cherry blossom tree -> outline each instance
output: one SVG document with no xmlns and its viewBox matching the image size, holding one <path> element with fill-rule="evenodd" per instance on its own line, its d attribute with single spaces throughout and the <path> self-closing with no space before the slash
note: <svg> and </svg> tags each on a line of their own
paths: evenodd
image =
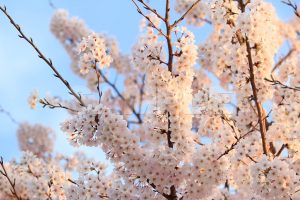
<svg viewBox="0 0 300 200">
<path fill-rule="evenodd" d="M 275 8 L 269 3 L 263 0 L 175 0 L 175 8 L 171 8 L 170 0 L 163 1 L 164 13 L 159 12 L 146 0 L 132 0 L 132 5 L 142 17 L 140 28 L 141 32 L 129 55 L 120 52 L 117 41 L 110 36 L 93 31 L 80 19 L 69 16 L 67 11 L 60 9 L 56 10 L 52 18 L 50 26 L 52 32 L 68 53 L 72 62 L 71 67 L 75 74 L 83 79 L 94 96 L 84 96 L 76 92 L 55 66 L 42 52 L 13 19 L 5 7 L 0 7 L 1 11 L 7 17 L 22 39 L 32 46 L 40 58 L 53 70 L 54 74 L 64 85 L 72 98 L 64 100 L 60 98 L 50 96 L 39 99 L 37 90 L 30 95 L 28 102 L 32 108 L 36 107 L 37 101 L 44 107 L 55 109 L 66 109 L 71 116 L 61 123 L 61 128 L 73 146 L 90 146 L 102 148 L 113 167 L 112 173 L 106 171 L 107 166 L 88 157 L 81 152 L 69 157 L 53 153 L 54 135 L 51 129 L 39 124 L 21 123 L 17 132 L 20 148 L 24 153 L 20 161 L 5 162 L 1 158 L 0 183 L 0 199 L 31 199 L 114 199 L 220 200 L 238 199 L 273 200 L 300 200 L 300 41 L 299 37 L 300 21 L 297 5 L 290 0 L 283 2 L 292 9 L 295 15 L 290 21 L 284 22 L 277 17 Z M 205 23 L 213 28 L 209 36 L 202 44 L 195 44 L 196 35 L 181 25 L 183 21 L 200 29 Z M 208 73 L 219 79 L 221 86 L 232 95 L 221 95 L 212 89 L 213 83 Z M 284 56 L 278 57 L 286 43 L 290 48 Z M 181 16 L 174 21 L 175 11 Z M 122 77 L 121 84 L 116 77 Z"/>
</svg>

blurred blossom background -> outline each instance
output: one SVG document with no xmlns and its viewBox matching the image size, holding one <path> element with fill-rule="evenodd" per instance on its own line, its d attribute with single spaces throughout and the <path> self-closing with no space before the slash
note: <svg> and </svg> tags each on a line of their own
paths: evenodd
<svg viewBox="0 0 300 200">
<path fill-rule="evenodd" d="M 31 36 L 36 44 L 45 55 L 51 59 L 56 67 L 75 89 L 83 95 L 90 95 L 85 83 L 70 71 L 70 59 L 58 40 L 57 41 L 49 30 L 49 24 L 55 8 L 61 8 L 68 10 L 71 16 L 77 16 L 85 21 L 88 27 L 97 32 L 102 32 L 113 36 L 117 39 L 122 52 L 129 53 L 139 34 L 139 25 L 142 18 L 137 12 L 131 0 L 63 0 L 65 1 L 53 0 L 52 3 L 55 7 L 51 6 L 48 0 L 28 0 L 24 1 L 16 0 L 2 0 L 0 5 L 6 5 L 9 13 L 21 27 L 26 35 Z M 11 113 L 17 122 L 22 122 L 26 121 L 32 124 L 39 123 L 50 127 L 56 132 L 55 152 L 70 155 L 76 151 L 84 151 L 89 157 L 93 157 L 97 160 L 104 160 L 106 155 L 98 148 L 85 147 L 75 148 L 69 145 L 65 135 L 60 130 L 60 123 L 69 116 L 67 112 L 61 109 L 53 109 L 43 108 L 39 104 L 35 110 L 30 110 L 27 100 L 30 94 L 34 90 L 38 90 L 40 99 L 49 94 L 62 97 L 64 99 L 71 98 L 65 87 L 58 79 L 54 77 L 50 68 L 41 60 L 30 46 L 24 41 L 19 38 L 16 31 L 1 12 L 0 20 L 0 106 Z M 4 113 L 0 113 L 0 154 L 5 160 L 18 159 L 21 154 L 18 145 L 16 134 L 18 125 L 14 123 Z M 279 17 L 283 20 L 287 21 L 293 16 L 293 12 L 279 0 L 269 0 L 276 8 Z M 196 29 L 188 26 L 195 34 L 196 39 L 198 44 L 209 35 L 210 29 L 209 25 L 205 25 L 204 27 Z M 158 0 L 151 0 L 150 3 L 159 11 L 163 9 L 165 4 Z M 214 84 L 217 91 L 222 91 L 215 79 Z M 173 11 L 174 17 L 176 16 L 174 9 Z M 294 3 L 300 3 L 298 0 Z"/>
</svg>

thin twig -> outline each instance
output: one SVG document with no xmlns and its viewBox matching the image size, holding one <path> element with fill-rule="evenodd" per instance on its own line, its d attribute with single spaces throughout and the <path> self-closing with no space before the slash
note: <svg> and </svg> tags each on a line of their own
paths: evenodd
<svg viewBox="0 0 300 200">
<path fill-rule="evenodd" d="M 160 59 L 162 58 L 158 57 L 154 57 L 151 55 L 150 55 L 147 57 L 153 60 L 156 60 L 160 62 L 160 64 L 164 64 L 168 66 L 168 63 Z"/>
<path fill-rule="evenodd" d="M 232 119 L 228 119 L 228 117 L 223 113 L 221 113 L 221 119 L 227 123 L 230 127 L 234 133 L 236 138 L 237 136 L 237 134 L 236 129 L 237 129 L 235 125 L 233 120 Z M 232 125 L 230 122 L 231 120 L 233 123 Z"/>
<path fill-rule="evenodd" d="M 157 188 L 155 184 L 154 183 L 150 183 L 150 180 L 148 179 L 146 180 L 149 185 L 151 186 L 154 191 L 160 194 L 166 198 L 167 198 L 167 194 L 161 192 L 157 190 Z"/>
<path fill-rule="evenodd" d="M 144 14 L 138 5 L 135 1 L 136 0 L 132 0 L 132 1 L 136 7 L 137 8 L 137 12 L 140 14 L 149 21 L 152 27 L 156 29 L 159 33 L 165 37 L 168 37 L 163 33 L 162 29 L 161 29 L 155 25 L 149 17 Z"/>
<path fill-rule="evenodd" d="M 271 79 L 265 78 L 264 80 L 268 81 L 269 82 L 273 84 L 271 85 L 279 85 L 282 87 L 280 88 L 287 89 L 288 89 L 296 91 L 300 91 L 300 87 L 298 86 L 292 87 L 287 85 L 283 83 L 278 80 L 275 80 L 273 76 L 271 74 Z"/>
<path fill-rule="evenodd" d="M 54 9 L 58 9 L 57 8 L 51 0 L 48 0 L 49 5 L 52 9 L 56 10 Z"/>
<path fill-rule="evenodd" d="M 97 66 L 96 65 L 93 67 L 96 73 L 97 79 L 97 84 L 98 98 L 98 102 L 100 105 L 101 101 L 102 93 L 100 90 L 100 74 L 97 69 Z"/>
<path fill-rule="evenodd" d="M 249 154 L 246 154 L 246 155 L 249 159 L 255 163 L 257 163 L 257 161 L 252 158 Z"/>
<path fill-rule="evenodd" d="M 271 72 L 272 73 L 285 61 L 290 57 L 295 50 L 294 49 L 290 49 L 289 52 L 276 63 Z"/>
<path fill-rule="evenodd" d="M 173 27 L 174 27 L 178 25 L 189 13 L 201 0 L 197 0 L 197 1 L 193 3 L 189 9 L 177 20 L 170 26 Z"/>
<path fill-rule="evenodd" d="M 246 133 L 244 135 L 240 136 L 237 138 L 235 139 L 237 139 L 225 152 L 220 155 L 217 159 L 218 160 L 222 157 L 226 155 L 233 150 L 238 143 L 248 135 L 256 130 L 256 128 L 259 123 L 259 121 L 253 126 L 252 126 L 251 130 L 250 130 Z M 271 112 L 273 111 L 271 109 L 268 114 L 267 114 L 263 120 L 265 120 L 269 117 Z"/>
<path fill-rule="evenodd" d="M 2 113 L 6 115 L 8 118 L 9 116 L 9 118 L 13 123 L 18 124 L 19 124 L 11 114 L 11 113 L 6 110 L 0 105 L 0 113 Z"/>
<path fill-rule="evenodd" d="M 32 38 L 31 37 L 29 38 L 24 34 L 20 26 L 17 24 L 15 22 L 10 15 L 9 15 L 5 6 L 4 7 L 0 6 L 0 9 L 10 21 L 10 22 L 15 28 L 19 33 L 18 37 L 19 36 L 22 40 L 23 39 L 29 43 L 37 53 L 39 57 L 40 58 L 53 70 L 54 74 L 55 77 L 59 78 L 62 82 L 68 89 L 70 94 L 74 96 L 82 106 L 85 106 L 84 102 L 82 101 L 81 96 L 76 93 L 71 86 L 68 81 L 64 79 L 54 66 L 51 59 L 47 59 L 44 55 L 34 43 Z"/>
<path fill-rule="evenodd" d="M 143 103 L 144 93 L 145 93 L 144 88 L 145 90 L 144 86 L 145 88 L 145 81 L 146 75 L 143 75 L 142 79 L 142 83 L 140 89 L 140 93 L 139 98 L 140 96 L 139 101 L 139 109 L 138 111 L 140 115 L 141 113 Z"/>
<path fill-rule="evenodd" d="M 298 8 L 297 4 L 292 2 L 291 0 L 286 0 L 288 1 L 283 1 L 281 2 L 287 5 L 292 8 L 295 15 L 300 18 L 300 13 L 298 12 Z"/>
<path fill-rule="evenodd" d="M 163 21 L 165 21 L 165 20 L 157 11 L 157 10 L 152 8 L 146 3 L 142 0 L 138 0 L 139 2 L 143 4 L 145 9 L 151 11 L 153 13 L 159 18 Z"/>
<path fill-rule="evenodd" d="M 22 200 L 22 198 L 17 194 L 15 186 L 16 186 L 15 179 L 13 180 L 12 181 L 8 174 L 5 168 L 3 159 L 4 158 L 0 157 L 0 163 L 2 170 L 0 170 L 0 174 L 2 174 L 8 181 L 11 187 L 11 189 L 10 190 L 14 197 L 18 200 Z"/>
<path fill-rule="evenodd" d="M 201 21 L 205 22 L 210 25 L 212 25 L 212 21 L 211 21 L 208 19 L 204 18 L 200 18 Z"/>
<path fill-rule="evenodd" d="M 283 151 L 284 149 L 288 147 L 288 144 L 283 144 L 279 150 L 276 154 L 275 157 L 279 157 Z"/>
<path fill-rule="evenodd" d="M 78 112 L 78 111 L 63 105 L 62 106 L 59 102 L 57 105 L 54 105 L 51 103 L 45 98 L 44 99 L 40 99 L 39 102 L 40 103 L 42 104 L 43 108 L 48 107 L 51 109 L 60 108 L 68 110 L 72 112 Z"/>
<path fill-rule="evenodd" d="M 75 185 L 79 186 L 78 183 L 77 183 L 74 181 L 70 179 L 67 179 L 69 182 Z"/>
<path fill-rule="evenodd" d="M 233 143 L 231 145 L 228 149 L 224 151 L 225 152 L 221 154 L 217 159 L 218 160 L 229 153 L 230 152 L 234 149 L 237 144 L 242 140 L 240 139 L 244 139 L 248 134 L 252 133 L 255 129 L 254 128 L 242 136 L 238 137 L 236 141 Z"/>
<path fill-rule="evenodd" d="M 107 84 L 113 88 L 113 89 L 117 94 L 127 105 L 131 110 L 136 117 L 139 123 L 142 123 L 142 119 L 141 118 L 140 113 L 139 113 L 135 110 L 134 106 L 131 105 L 125 98 L 118 89 L 115 84 L 114 84 L 108 80 L 108 79 L 103 73 L 100 69 L 97 69 L 100 75 Z"/>
</svg>

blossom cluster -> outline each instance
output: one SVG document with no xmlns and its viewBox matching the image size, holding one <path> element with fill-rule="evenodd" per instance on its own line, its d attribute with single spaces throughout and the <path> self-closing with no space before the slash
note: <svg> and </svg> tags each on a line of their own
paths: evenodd
<svg viewBox="0 0 300 200">
<path fill-rule="evenodd" d="M 96 64 L 98 63 L 99 64 L 101 68 L 106 67 L 108 67 L 112 61 L 112 60 L 111 56 L 106 53 L 107 49 L 105 44 L 105 40 L 94 33 L 93 33 L 86 38 L 83 38 L 79 45 L 80 59 L 79 63 L 80 67 L 80 72 L 83 74 L 87 74 L 92 67 L 96 68 Z"/>
<path fill-rule="evenodd" d="M 55 136 L 52 130 L 49 128 L 42 125 L 36 124 L 38 125 L 31 125 L 27 123 L 21 123 L 17 131 L 18 140 L 20 148 L 23 151 L 29 151 L 31 152 L 38 157 L 45 156 L 53 151 Z"/>
<path fill-rule="evenodd" d="M 31 109 L 35 109 L 37 105 L 38 99 L 39 94 L 37 90 L 34 90 L 30 95 L 28 98 L 28 103 Z"/>
<path fill-rule="evenodd" d="M 145 14 L 138 6 L 138 12 L 144 16 L 141 26 L 141 33 L 129 54 L 122 54 L 115 39 L 89 29 L 82 20 L 70 16 L 63 10 L 56 11 L 51 22 L 51 30 L 63 45 L 71 57 L 73 71 L 86 81 L 93 95 L 80 97 L 84 105 L 72 100 L 63 100 L 49 96 L 40 101 L 44 107 L 66 109 L 71 116 L 61 123 L 61 130 L 68 136 L 70 144 L 76 147 L 83 146 L 101 148 L 111 163 L 109 167 L 79 153 L 69 156 L 53 154 L 54 136 L 52 130 L 41 125 L 20 124 L 17 133 L 21 150 L 25 151 L 20 161 L 12 161 L 2 164 L 8 174 L 0 173 L 0 199 L 12 199 L 14 192 L 23 199 L 172 199 L 210 200 L 215 199 L 260 199 L 273 200 L 300 199 L 300 91 L 300 53 L 299 43 L 300 19 L 294 19 L 285 23 L 278 18 L 272 4 L 262 0 L 241 1 L 221 0 L 175 0 L 175 10 L 183 16 L 172 23 L 168 16 L 170 10 L 166 9 L 165 17 L 142 0 L 138 0 L 135 5 L 141 4 L 149 13 Z M 188 24 L 199 27 L 205 23 L 211 24 L 212 31 L 203 43 L 196 45 L 197 37 L 188 29 L 178 24 L 184 19 Z M 278 56 L 286 42 L 291 43 L 291 48 L 285 56 Z M 37 94 L 33 93 L 29 99 L 30 107 L 36 107 Z M 9 178 L 16 181 L 13 185 L 9 183 Z M 113 168 L 112 172 L 108 173 L 106 168 Z M 115 81 L 110 80 L 115 75 Z M 117 76 L 123 77 L 118 81 Z"/>
</svg>

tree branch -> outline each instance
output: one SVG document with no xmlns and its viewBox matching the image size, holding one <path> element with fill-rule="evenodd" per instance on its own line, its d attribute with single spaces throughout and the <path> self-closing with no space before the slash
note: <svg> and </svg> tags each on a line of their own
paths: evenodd
<svg viewBox="0 0 300 200">
<path fill-rule="evenodd" d="M 139 2 L 143 4 L 145 9 L 148 10 L 149 10 L 153 13 L 159 18 L 163 21 L 165 21 L 165 18 L 162 17 L 157 11 L 157 10 L 152 8 L 142 0 L 138 0 Z"/>
<path fill-rule="evenodd" d="M 291 0 L 287 0 L 285 1 L 281 1 L 282 3 L 287 5 L 292 8 L 295 15 L 300 18 L 300 13 L 298 12 L 298 8 L 297 4 L 293 3 Z"/>
<path fill-rule="evenodd" d="M 11 114 L 11 113 L 6 110 L 0 105 L 0 113 L 2 113 L 6 115 L 13 123 L 18 124 L 18 123 L 15 119 Z"/>
<path fill-rule="evenodd" d="M 142 83 L 140 88 L 139 103 L 139 107 L 138 111 L 140 115 L 142 111 L 143 97 L 144 99 L 145 90 L 144 92 L 145 86 L 145 81 L 146 75 L 143 75 L 142 79 Z"/>
<path fill-rule="evenodd" d="M 288 53 L 276 63 L 271 72 L 272 73 L 285 61 L 290 57 L 295 50 L 296 49 L 290 49 Z"/>
<path fill-rule="evenodd" d="M 168 67 L 168 71 L 172 73 L 173 63 L 173 59 L 174 53 L 173 55 L 172 35 L 172 28 L 176 25 L 172 26 L 170 23 L 170 0 L 166 0 L 165 13 L 165 18 L 161 17 L 158 18 L 163 19 L 164 23 L 165 21 L 166 34 L 163 33 L 161 29 L 157 28 L 150 19 L 150 18 L 143 14 L 141 10 L 135 1 L 136 0 L 132 0 L 132 1 L 135 5 L 137 7 L 137 11 L 147 19 L 152 25 L 155 29 L 159 31 L 161 35 L 162 35 L 166 38 L 167 42 L 168 50 L 168 62 L 166 63 Z M 177 198 L 176 189 L 174 185 L 173 184 L 170 188 L 170 194 L 163 194 L 164 197 L 169 200 L 176 200 Z M 168 146 L 169 148 L 173 148 L 173 143 L 171 140 L 171 132 L 170 128 L 171 128 L 170 114 L 168 111 L 168 125 L 167 138 Z M 155 9 L 149 9 L 146 5 L 146 9 L 155 11 L 153 10 Z M 142 0 L 137 0 L 140 2 L 144 5 Z M 182 19 L 175 23 L 178 24 Z"/>
<path fill-rule="evenodd" d="M 257 163 L 257 161 L 252 158 L 249 154 L 246 154 L 246 155 L 249 159 L 255 163 Z"/>
<path fill-rule="evenodd" d="M 246 45 L 247 52 L 247 56 L 249 68 L 249 72 L 250 76 L 249 78 L 252 90 L 253 97 L 253 101 L 255 102 L 258 118 L 260 128 L 261 138 L 262 143 L 263 153 L 267 155 L 268 151 L 267 151 L 266 132 L 266 124 L 264 118 L 265 118 L 264 114 L 265 112 L 262 106 L 261 102 L 259 102 L 258 98 L 256 85 L 254 71 L 254 64 L 252 58 L 251 49 L 249 41 L 247 36 L 246 36 L 244 41 Z M 245 12 L 245 5 L 243 2 L 243 0 L 238 0 L 239 6 L 242 12 Z"/>
<path fill-rule="evenodd" d="M 271 74 L 271 79 L 265 78 L 264 80 L 268 81 L 269 82 L 273 84 L 271 85 L 279 85 L 282 87 L 280 88 L 286 89 L 290 89 L 296 91 L 300 91 L 300 87 L 299 86 L 293 87 L 289 86 L 284 84 L 278 80 L 275 80 L 273 76 Z"/>
<path fill-rule="evenodd" d="M 97 78 L 97 85 L 98 97 L 98 101 L 100 105 L 102 94 L 102 92 L 100 90 L 100 74 L 97 69 L 96 65 L 92 68 L 95 70 Z"/>
<path fill-rule="evenodd" d="M 166 28 L 167 32 L 167 37 L 166 37 L 168 49 L 168 69 L 171 73 L 172 75 L 173 61 L 173 53 L 172 36 L 172 26 L 170 24 L 170 1 L 168 0 L 166 0 L 165 23 Z"/>
<path fill-rule="evenodd" d="M 132 1 L 136 7 L 137 8 L 137 12 L 140 14 L 149 21 L 152 27 L 156 29 L 159 33 L 165 37 L 167 37 L 160 28 L 159 28 L 153 23 L 149 17 L 144 14 L 138 5 L 135 1 L 136 0 L 132 0 Z"/>
<path fill-rule="evenodd" d="M 264 115 L 264 111 L 261 102 L 258 101 L 257 89 L 256 86 L 254 72 L 254 65 L 252 60 L 251 49 L 250 44 L 247 37 L 246 38 L 246 43 L 247 51 L 248 55 L 247 55 L 249 67 L 250 79 L 251 86 L 253 95 L 253 99 L 255 103 L 259 120 L 260 131 L 261 135 L 262 145 L 264 154 L 268 155 L 267 154 L 267 150 L 266 135 L 266 125 L 264 119 L 263 121 Z"/>
<path fill-rule="evenodd" d="M 174 27 L 178 25 L 189 13 L 201 0 L 196 0 L 198 1 L 194 2 L 190 8 L 177 20 L 170 26 L 173 27 Z M 205 21 L 204 18 L 203 20 Z"/>
<path fill-rule="evenodd" d="M 139 113 L 135 110 L 134 106 L 131 105 L 125 98 L 118 89 L 115 84 L 114 84 L 108 80 L 108 79 L 103 73 L 100 69 L 97 69 L 97 71 L 98 71 L 100 75 L 107 84 L 113 88 L 113 89 L 117 94 L 127 105 L 131 110 L 136 117 L 138 121 L 141 125 L 142 121 L 141 117 Z"/>
<path fill-rule="evenodd" d="M 59 103 L 57 105 L 51 104 L 45 97 L 44 99 L 40 99 L 39 102 L 40 103 L 42 104 L 43 108 L 45 107 L 49 107 L 51 109 L 60 108 L 68 110 L 72 112 L 78 112 L 78 111 L 68 107 L 64 106 Z"/>
<path fill-rule="evenodd" d="M 284 149 L 288 147 L 288 144 L 283 144 L 279 150 L 276 154 L 275 157 L 279 157 L 283 151 Z"/>
<path fill-rule="evenodd" d="M 82 106 L 85 106 L 84 102 L 82 101 L 81 96 L 76 93 L 71 86 L 68 81 L 64 79 L 54 66 L 51 59 L 47 59 L 44 55 L 34 43 L 32 38 L 31 37 L 29 38 L 24 34 L 20 26 L 17 24 L 15 22 L 12 18 L 8 13 L 5 6 L 4 7 L 0 6 L 0 9 L 10 21 L 10 22 L 19 33 L 19 37 L 22 39 L 23 39 L 29 43 L 37 53 L 39 57 L 40 58 L 53 70 L 54 74 L 55 77 L 59 78 L 62 82 L 68 89 L 70 94 L 74 96 Z"/>
<path fill-rule="evenodd" d="M 168 59 L 168 70 L 172 75 L 173 61 L 173 54 L 172 35 L 172 27 L 170 24 L 170 0 L 166 0 L 165 15 L 165 24 L 167 32 L 167 37 L 166 37 L 168 49 L 169 58 Z M 173 143 L 171 140 L 171 130 L 170 112 L 168 112 L 168 129 L 167 136 L 168 144 L 169 148 L 173 148 Z M 170 194 L 167 196 L 165 197 L 169 200 L 177 200 L 176 188 L 173 184 L 170 188 Z"/>
<path fill-rule="evenodd" d="M 2 174 L 8 181 L 11 187 L 11 192 L 16 199 L 18 200 L 22 200 L 22 198 L 17 194 L 15 186 L 16 185 L 15 183 L 15 179 L 12 181 L 7 172 L 5 168 L 3 159 L 4 158 L 0 157 L 0 163 L 2 170 L 0 170 L 0 174 Z"/>
<path fill-rule="evenodd" d="M 235 148 L 235 147 L 241 140 L 242 139 L 243 139 L 248 135 L 254 131 L 255 131 L 256 128 L 259 123 L 259 120 L 252 128 L 252 129 L 245 134 L 236 138 L 237 139 L 236 142 L 233 143 L 225 152 L 220 155 L 217 159 L 218 160 L 222 157 L 226 155 Z M 268 115 L 262 120 L 266 120 L 269 116 L 272 110 L 268 113 Z"/>
</svg>

